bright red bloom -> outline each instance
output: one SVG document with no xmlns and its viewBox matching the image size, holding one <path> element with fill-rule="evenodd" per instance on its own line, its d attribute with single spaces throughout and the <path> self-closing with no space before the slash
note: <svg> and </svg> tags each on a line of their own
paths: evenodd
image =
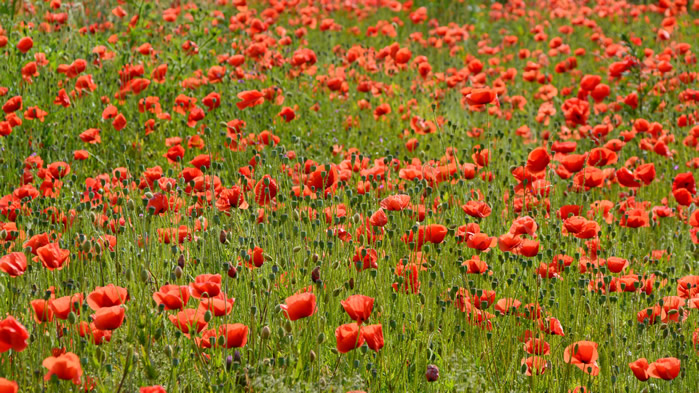
<svg viewBox="0 0 699 393">
<path fill-rule="evenodd" d="M 125 304 L 130 298 L 126 288 L 119 287 L 109 283 L 106 287 L 96 287 L 87 297 L 88 306 L 94 311 L 96 311 L 103 307 L 110 307 Z"/>
<path fill-rule="evenodd" d="M 58 243 L 50 243 L 37 249 L 37 254 L 39 259 L 44 267 L 50 270 L 60 270 L 64 268 L 69 259 L 70 251 L 61 249 Z"/>
<path fill-rule="evenodd" d="M 374 298 L 362 295 L 352 295 L 341 302 L 343 308 L 353 320 L 360 324 L 368 320 L 373 309 Z"/>
<path fill-rule="evenodd" d="M 68 352 L 55 357 L 51 356 L 45 359 L 41 364 L 50 371 L 44 376 L 44 380 L 48 381 L 54 374 L 58 379 L 65 380 L 70 380 L 76 384 L 80 384 L 80 378 L 83 373 L 79 357 L 73 353 Z"/>
<path fill-rule="evenodd" d="M 564 362 L 574 365 L 590 375 L 595 376 L 599 373 L 599 367 L 597 364 L 598 354 L 597 352 L 598 344 L 590 341 L 578 341 L 565 348 L 564 355 Z"/>
<path fill-rule="evenodd" d="M 291 321 L 293 321 L 313 315 L 316 311 L 316 296 L 311 292 L 306 292 L 286 297 L 285 303 L 280 306 L 286 317 Z"/>
<path fill-rule="evenodd" d="M 335 331 L 336 343 L 337 350 L 341 353 L 346 353 L 360 346 L 364 343 L 365 339 L 361 333 L 358 323 L 352 323 L 350 324 L 345 324 L 338 327 Z"/>
<path fill-rule="evenodd" d="M 649 365 L 648 370 L 648 375 L 652 378 L 668 380 L 672 380 L 678 376 L 680 372 L 680 365 L 681 363 L 679 359 L 672 357 L 659 359 Z"/>
<path fill-rule="evenodd" d="M 15 352 L 22 352 L 28 345 L 29 334 L 26 328 L 13 317 L 8 315 L 5 319 L 0 320 L 0 353 L 4 353 L 11 349 Z"/>
<path fill-rule="evenodd" d="M 11 277 L 17 277 L 23 275 L 27 268 L 27 260 L 25 255 L 21 252 L 13 252 L 11 253 L 0 257 L 0 271 L 7 273 Z"/>
</svg>

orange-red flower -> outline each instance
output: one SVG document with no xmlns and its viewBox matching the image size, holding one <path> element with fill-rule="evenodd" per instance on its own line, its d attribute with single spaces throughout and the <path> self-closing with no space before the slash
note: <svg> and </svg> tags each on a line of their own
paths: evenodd
<svg viewBox="0 0 699 393">
<path fill-rule="evenodd" d="M 69 259 L 70 251 L 68 250 L 61 249 L 58 243 L 50 243 L 37 249 L 37 254 L 39 259 L 44 267 L 50 270 L 60 270 L 64 268 Z"/>
<path fill-rule="evenodd" d="M 159 305 L 163 305 L 166 310 L 181 310 L 186 306 L 190 296 L 190 286 L 180 286 L 173 284 L 169 284 L 161 287 L 158 292 L 153 293 L 153 300 Z"/>
<path fill-rule="evenodd" d="M 340 325 L 335 331 L 336 345 L 337 350 L 341 353 L 346 353 L 360 346 L 364 343 L 365 339 L 361 333 L 359 324 L 355 323 Z"/>
<path fill-rule="evenodd" d="M 597 349 L 599 344 L 591 341 L 578 341 L 565 348 L 564 355 L 564 362 L 574 365 L 590 375 L 595 376 L 599 373 L 599 367 L 597 363 L 598 355 Z"/>
<path fill-rule="evenodd" d="M 5 319 L 0 320 L 0 353 L 4 353 L 11 349 L 16 352 L 22 352 L 28 345 L 29 333 L 23 325 L 13 317 L 8 315 Z"/>
<path fill-rule="evenodd" d="M 18 252 L 13 252 L 0 257 L 0 271 L 7 273 L 11 277 L 17 277 L 23 275 L 27 268 L 27 261 L 26 257 L 24 253 Z"/>
<path fill-rule="evenodd" d="M 104 287 L 97 287 L 88 295 L 86 300 L 89 307 L 94 311 L 96 311 L 104 307 L 110 307 L 125 304 L 129 299 L 128 291 L 124 288 L 116 286 L 113 284 L 109 284 Z"/>
<path fill-rule="evenodd" d="M 362 295 L 352 295 L 341 302 L 342 307 L 353 320 L 360 324 L 368 320 L 373 309 L 374 302 L 374 298 Z"/>
<path fill-rule="evenodd" d="M 80 378 L 83 373 L 79 357 L 75 354 L 71 352 L 67 352 L 58 356 L 51 356 L 45 359 L 41 364 L 50 371 L 45 374 L 44 378 L 47 382 L 54 374 L 58 379 L 65 380 L 70 380 L 76 384 L 80 384 Z"/>
<path fill-rule="evenodd" d="M 285 303 L 280 306 L 286 317 L 292 321 L 310 316 L 314 314 L 316 310 L 316 296 L 311 292 L 305 292 L 290 296 L 286 299 Z"/>
</svg>

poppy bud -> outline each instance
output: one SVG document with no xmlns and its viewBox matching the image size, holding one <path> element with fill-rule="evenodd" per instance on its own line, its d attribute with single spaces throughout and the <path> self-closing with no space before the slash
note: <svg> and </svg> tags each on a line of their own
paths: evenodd
<svg viewBox="0 0 699 393">
<path fill-rule="evenodd" d="M 71 311 L 68 315 L 68 321 L 72 324 L 76 323 L 77 321 L 77 315 L 73 312 Z"/>
<path fill-rule="evenodd" d="M 237 276 L 237 270 L 235 266 L 231 266 L 228 270 L 227 273 L 229 277 L 235 279 Z"/>
<path fill-rule="evenodd" d="M 181 254 L 179 258 L 178 259 L 177 263 L 179 267 L 183 269 L 185 265 L 185 260 L 184 255 Z"/>
<path fill-rule="evenodd" d="M 439 376 L 439 370 L 437 366 L 430 364 L 432 365 L 428 365 L 426 372 L 426 377 L 428 382 L 433 382 L 438 380 Z"/>
<path fill-rule="evenodd" d="M 167 345 L 165 348 L 165 354 L 171 359 L 174 354 L 173 347 L 171 345 Z"/>
<path fill-rule="evenodd" d="M 320 333 L 318 336 L 317 340 L 318 344 L 322 344 L 325 340 L 325 336 L 324 333 Z"/>
<path fill-rule="evenodd" d="M 310 361 L 313 362 L 315 361 L 316 357 L 316 355 L 314 351 L 312 349 L 310 352 Z"/>
<path fill-rule="evenodd" d="M 220 243 L 225 244 L 227 243 L 227 233 L 223 230 L 220 231 L 219 239 Z"/>
<path fill-rule="evenodd" d="M 295 253 L 299 252 L 301 250 L 301 246 L 296 246 L 291 250 Z"/>
<path fill-rule="evenodd" d="M 320 257 L 319 256 L 319 255 L 314 253 L 312 259 L 314 263 L 317 263 Z"/>
<path fill-rule="evenodd" d="M 179 265 L 174 270 L 174 274 L 177 279 L 181 278 L 183 274 L 183 272 Z"/>
<path fill-rule="evenodd" d="M 261 336 L 263 340 L 267 340 L 271 335 L 271 331 L 269 327 L 270 326 L 264 326 L 261 332 Z"/>
<path fill-rule="evenodd" d="M 311 277 L 313 282 L 317 284 L 320 280 L 320 267 L 318 266 L 316 266 L 312 271 Z"/>
<path fill-rule="evenodd" d="M 149 277 L 148 276 L 148 272 L 144 267 L 140 272 L 140 277 L 143 282 L 145 282 L 147 281 Z"/>
<path fill-rule="evenodd" d="M 226 337 L 222 335 L 217 338 L 217 345 L 220 347 L 224 346 L 226 343 Z M 211 311 L 207 311 L 208 314 Z"/>
<path fill-rule="evenodd" d="M 290 321 L 288 319 L 285 323 L 284 328 L 288 334 L 292 332 L 292 325 Z"/>
<path fill-rule="evenodd" d="M 209 322 L 210 322 L 212 318 L 212 314 L 210 310 L 209 311 L 208 309 L 204 315 L 204 321 L 208 323 Z"/>
</svg>

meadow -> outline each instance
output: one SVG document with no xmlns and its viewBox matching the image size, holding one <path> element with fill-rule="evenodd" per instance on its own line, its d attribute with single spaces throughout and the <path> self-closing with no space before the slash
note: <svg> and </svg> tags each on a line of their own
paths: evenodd
<svg viewBox="0 0 699 393">
<path fill-rule="evenodd" d="M 0 393 L 33 392 L 175 393 L 180 392 L 696 392 L 699 388 L 699 201 L 695 177 L 699 164 L 699 86 L 696 54 L 699 31 L 699 0 L 617 1 L 236 0 L 169 1 L 123 0 L 8 0 L 0 4 L 0 314 Z"/>
</svg>

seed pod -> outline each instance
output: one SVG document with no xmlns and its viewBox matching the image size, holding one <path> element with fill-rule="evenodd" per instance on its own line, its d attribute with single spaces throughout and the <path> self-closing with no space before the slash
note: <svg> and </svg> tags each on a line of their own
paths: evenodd
<svg viewBox="0 0 699 393">
<path fill-rule="evenodd" d="M 264 340 L 268 340 L 271 335 L 271 328 L 270 330 L 269 326 L 264 326 L 262 329 L 261 334 L 261 338 Z"/>
<path fill-rule="evenodd" d="M 146 282 L 148 281 L 149 277 L 148 271 L 144 268 L 142 268 L 140 272 L 140 277 L 141 281 Z"/>
</svg>

